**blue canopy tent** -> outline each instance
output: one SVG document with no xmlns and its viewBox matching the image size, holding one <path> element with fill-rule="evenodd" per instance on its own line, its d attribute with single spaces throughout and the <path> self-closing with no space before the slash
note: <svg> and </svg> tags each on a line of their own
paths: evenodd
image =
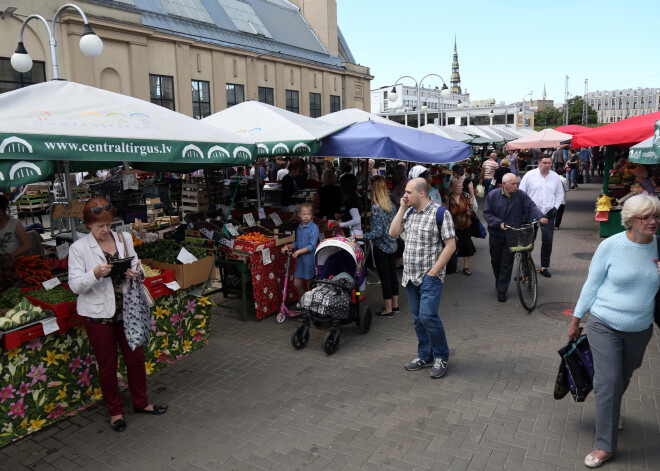
<svg viewBox="0 0 660 471">
<path fill-rule="evenodd" d="M 461 161 L 469 157 L 471 152 L 470 145 L 411 128 L 393 126 L 370 121 L 355 124 L 332 135 L 322 139 L 321 147 L 316 155 L 323 156 L 354 158 L 368 158 L 391 159 L 404 161 L 437 164 Z"/>
</svg>

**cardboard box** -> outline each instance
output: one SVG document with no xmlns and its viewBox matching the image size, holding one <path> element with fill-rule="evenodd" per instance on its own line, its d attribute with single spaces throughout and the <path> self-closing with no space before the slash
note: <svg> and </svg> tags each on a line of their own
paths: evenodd
<svg viewBox="0 0 660 471">
<path fill-rule="evenodd" d="M 276 242 L 276 246 L 282 246 L 282 245 L 295 242 L 295 232 L 294 234 L 288 235 L 276 235 L 275 238 Z"/>
<path fill-rule="evenodd" d="M 275 239 L 269 239 L 265 242 L 259 243 L 258 244 L 251 242 L 236 239 L 234 242 L 234 250 L 238 250 L 246 252 L 253 253 L 260 251 L 267 248 L 275 247 L 276 242 Z"/>
<path fill-rule="evenodd" d="M 174 281 L 175 277 L 173 270 L 163 270 L 161 274 L 153 277 L 148 277 L 142 282 L 147 288 L 151 288 L 160 285 Z"/>
<path fill-rule="evenodd" d="M 214 257 L 208 257 L 189 264 L 173 264 L 163 263 L 152 260 L 142 260 L 143 263 L 151 267 L 166 270 L 170 269 L 174 271 L 174 276 L 181 288 L 186 288 L 206 282 L 213 267 Z"/>
</svg>

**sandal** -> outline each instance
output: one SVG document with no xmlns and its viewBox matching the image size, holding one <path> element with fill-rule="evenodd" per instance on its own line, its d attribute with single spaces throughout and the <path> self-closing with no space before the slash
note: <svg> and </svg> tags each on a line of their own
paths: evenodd
<svg viewBox="0 0 660 471">
<path fill-rule="evenodd" d="M 126 429 L 127 425 L 127 424 L 123 418 L 120 418 L 111 423 L 111 427 L 114 431 L 118 432 L 122 432 Z"/>
<path fill-rule="evenodd" d="M 585 457 L 584 463 L 586 467 L 591 468 L 597 468 L 603 465 L 605 461 L 606 461 L 613 457 L 615 455 L 613 454 L 612 454 L 608 457 L 603 459 L 599 459 L 595 457 L 591 454 L 590 454 Z"/>
<path fill-rule="evenodd" d="M 463 271 L 464 274 L 468 276 L 471 276 L 471 272 L 469 268 L 464 268 Z"/>
</svg>

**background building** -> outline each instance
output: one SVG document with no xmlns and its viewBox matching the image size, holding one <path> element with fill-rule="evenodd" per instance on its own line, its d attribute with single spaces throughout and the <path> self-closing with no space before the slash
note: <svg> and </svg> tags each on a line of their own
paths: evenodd
<svg viewBox="0 0 660 471">
<path fill-rule="evenodd" d="M 82 31 L 82 19 L 75 13 L 63 13 L 54 34 L 58 43 L 60 75 L 66 79 L 143 99 L 200 119 L 244 100 L 257 100 L 312 117 L 351 107 L 369 110 L 371 76 L 368 68 L 357 64 L 337 24 L 337 0 L 73 0 L 87 15 L 91 25 L 104 42 L 104 51 L 98 58 L 90 59 L 79 53 L 78 44 Z M 14 3 L 18 9 L 0 21 L 0 93 L 52 78 L 47 35 L 44 25 L 35 19 L 29 23 L 24 34 L 24 45 L 35 62 L 32 71 L 23 75 L 12 70 L 9 61 L 18 41 L 21 23 L 28 14 L 39 14 L 49 20 L 66 0 L 0 0 L 0 11 Z"/>
<path fill-rule="evenodd" d="M 633 88 L 615 90 L 588 92 L 586 96 L 587 104 L 593 108 L 597 113 L 599 123 L 610 123 L 631 117 L 660 111 L 660 88 Z"/>
</svg>

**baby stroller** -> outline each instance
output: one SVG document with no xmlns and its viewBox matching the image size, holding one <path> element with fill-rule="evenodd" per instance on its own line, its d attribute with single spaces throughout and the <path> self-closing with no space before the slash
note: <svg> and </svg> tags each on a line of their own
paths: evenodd
<svg viewBox="0 0 660 471">
<path fill-rule="evenodd" d="M 365 334 L 369 331 L 372 319 L 372 309 L 367 305 L 360 311 L 360 302 L 365 300 L 364 289 L 366 274 L 364 254 L 355 241 L 344 237 L 336 237 L 323 240 L 315 249 L 315 265 L 318 281 L 312 282 L 310 291 L 304 294 L 300 301 L 300 307 L 306 311 L 301 317 L 297 327 L 291 338 L 292 345 L 297 349 L 302 349 L 307 345 L 310 335 L 310 322 L 319 327 L 325 324 L 330 324 L 330 328 L 324 338 L 323 349 L 329 356 L 336 351 L 340 342 L 340 325 L 356 323 L 361 333 Z"/>
</svg>

